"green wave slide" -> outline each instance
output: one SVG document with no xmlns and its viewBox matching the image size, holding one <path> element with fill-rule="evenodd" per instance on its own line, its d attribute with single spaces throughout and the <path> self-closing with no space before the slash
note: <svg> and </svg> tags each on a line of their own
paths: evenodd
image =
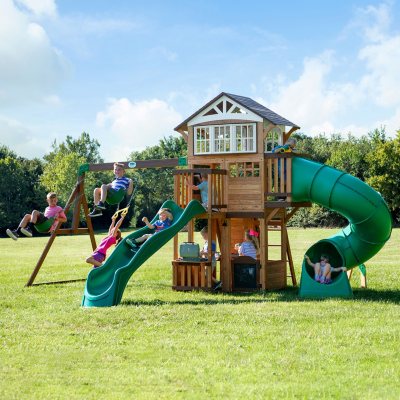
<svg viewBox="0 0 400 400">
<path fill-rule="evenodd" d="M 292 191 L 293 201 L 310 201 L 337 212 L 349 220 L 349 225 L 331 237 L 319 241 L 309 248 L 306 253 L 311 259 L 318 260 L 321 254 L 329 255 L 331 264 L 336 267 L 343 266 L 349 269 L 362 264 L 379 252 L 390 237 L 392 229 L 392 219 L 388 206 L 379 193 L 358 178 L 323 164 L 295 156 L 292 160 Z M 303 259 L 302 277 L 300 287 L 300 297 L 352 297 L 352 292 L 345 273 L 340 273 L 333 277 L 335 281 L 330 285 L 323 285 L 313 280 L 314 273 Z"/>
<path fill-rule="evenodd" d="M 162 204 L 162 208 L 169 208 L 173 215 L 173 224 L 168 228 L 163 230 L 152 236 L 142 244 L 135 253 L 126 243 L 127 238 L 133 239 L 154 231 L 146 227 L 141 228 L 127 236 L 120 242 L 101 267 L 91 270 L 88 275 L 82 302 L 82 306 L 89 307 L 104 307 L 118 305 L 120 302 L 127 283 L 134 272 L 150 257 L 172 238 L 193 218 L 197 215 L 205 212 L 203 206 L 196 200 L 192 200 L 185 209 L 180 208 L 173 200 L 168 200 Z M 158 218 L 157 214 L 150 223 L 154 223 Z"/>
</svg>

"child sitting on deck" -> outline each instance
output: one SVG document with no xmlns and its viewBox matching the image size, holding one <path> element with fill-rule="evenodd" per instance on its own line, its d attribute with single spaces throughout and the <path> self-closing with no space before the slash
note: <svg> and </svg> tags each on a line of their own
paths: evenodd
<svg viewBox="0 0 400 400">
<path fill-rule="evenodd" d="M 125 215 L 123 213 L 118 222 L 115 224 L 117 216 L 112 216 L 112 222 L 109 228 L 108 235 L 104 238 L 102 240 L 93 253 L 86 260 L 87 263 L 92 264 L 95 268 L 101 266 L 105 259 L 107 250 L 114 244 L 118 244 L 122 239 L 121 232 L 119 229 L 124 219 Z"/>
<path fill-rule="evenodd" d="M 241 243 L 236 243 L 235 248 L 238 252 L 239 256 L 248 256 L 257 259 L 257 254 L 258 256 L 259 252 L 258 232 L 252 229 L 250 229 L 245 231 L 244 237 L 244 241 Z"/>
</svg>

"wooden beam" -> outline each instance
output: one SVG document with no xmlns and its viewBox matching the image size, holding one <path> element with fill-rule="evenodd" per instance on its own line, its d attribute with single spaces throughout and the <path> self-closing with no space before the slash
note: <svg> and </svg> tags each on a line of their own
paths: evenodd
<svg viewBox="0 0 400 400">
<path fill-rule="evenodd" d="M 289 138 L 293 132 L 294 132 L 298 129 L 300 128 L 298 127 L 292 127 L 288 132 L 283 134 L 284 143 L 286 143 L 286 142 Z"/>
<path fill-rule="evenodd" d="M 230 211 L 225 213 L 226 217 L 227 218 L 264 218 L 264 212 L 250 211 Z"/>
<path fill-rule="evenodd" d="M 173 171 L 173 175 L 185 174 L 190 173 L 200 173 L 198 174 L 205 173 L 210 174 L 227 175 L 227 171 L 224 169 L 201 168 L 192 168 L 190 169 L 183 169 L 175 170 Z"/>
<path fill-rule="evenodd" d="M 291 211 L 287 213 L 285 220 L 285 223 L 287 223 L 300 208 L 301 207 L 294 207 Z"/>
<path fill-rule="evenodd" d="M 266 216 L 265 214 L 265 221 L 266 225 L 268 225 L 268 221 L 270 221 L 280 210 L 280 208 L 276 208 L 272 209 Z"/>
<path fill-rule="evenodd" d="M 155 168 L 174 168 L 178 166 L 178 158 L 170 158 L 172 159 L 148 160 L 138 160 L 134 161 L 136 165 L 132 168 L 129 167 L 129 161 L 119 161 L 124 164 L 126 169 Z M 113 161 L 108 163 L 90 164 L 88 171 L 100 171 L 113 170 Z"/>
<path fill-rule="evenodd" d="M 188 133 L 186 132 L 182 129 L 178 129 L 177 132 L 179 132 L 182 136 L 185 142 L 187 143 L 188 141 Z"/>
<path fill-rule="evenodd" d="M 270 123 L 267 127 L 263 129 L 263 139 L 265 140 L 267 136 L 267 135 L 276 125 L 272 123 Z"/>
</svg>

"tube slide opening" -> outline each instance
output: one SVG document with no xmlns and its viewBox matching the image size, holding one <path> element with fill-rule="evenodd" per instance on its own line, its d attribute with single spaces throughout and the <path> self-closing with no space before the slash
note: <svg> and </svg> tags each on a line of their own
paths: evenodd
<svg viewBox="0 0 400 400">
<path fill-rule="evenodd" d="M 319 262 L 321 255 L 325 255 L 329 257 L 330 265 L 335 268 L 340 267 L 344 265 L 344 258 L 339 249 L 335 244 L 328 239 L 324 239 L 316 243 L 308 249 L 306 253 L 310 258 L 313 263 Z M 305 262 L 306 270 L 310 277 L 314 280 L 314 269 Z M 334 281 L 342 272 L 332 272 L 332 280 Z"/>
</svg>

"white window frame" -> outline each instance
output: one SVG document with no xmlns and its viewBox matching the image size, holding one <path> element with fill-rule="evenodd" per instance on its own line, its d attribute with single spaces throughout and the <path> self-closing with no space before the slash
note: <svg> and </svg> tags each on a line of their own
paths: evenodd
<svg viewBox="0 0 400 400">
<path fill-rule="evenodd" d="M 202 126 L 195 128 L 194 141 L 194 154 L 210 154 L 211 150 L 212 141 L 211 140 L 210 127 L 208 126 Z M 204 138 L 202 138 L 198 139 L 198 131 L 201 135 L 202 131 L 204 131 Z M 200 144 L 199 148 L 199 152 L 197 149 L 199 143 Z M 209 151 L 205 151 L 207 150 L 207 143 Z M 207 135 L 208 133 L 208 137 L 207 139 Z"/>
<path fill-rule="evenodd" d="M 256 153 L 256 123 L 244 123 L 242 124 L 228 124 L 218 125 L 194 126 L 194 139 L 193 143 L 194 155 L 213 154 L 249 153 Z M 207 146 L 201 144 L 198 151 L 198 132 L 204 129 L 209 132 L 209 139 L 204 140 L 200 138 L 200 143 L 204 143 L 209 140 L 209 151 L 204 151 Z M 238 144 L 245 143 L 246 150 L 238 150 Z M 240 137 L 237 141 L 237 128 L 240 128 Z M 223 131 L 223 137 L 217 137 L 221 135 L 221 131 Z M 250 136 L 248 131 L 252 131 Z M 222 146 L 222 151 L 220 150 Z"/>
</svg>

